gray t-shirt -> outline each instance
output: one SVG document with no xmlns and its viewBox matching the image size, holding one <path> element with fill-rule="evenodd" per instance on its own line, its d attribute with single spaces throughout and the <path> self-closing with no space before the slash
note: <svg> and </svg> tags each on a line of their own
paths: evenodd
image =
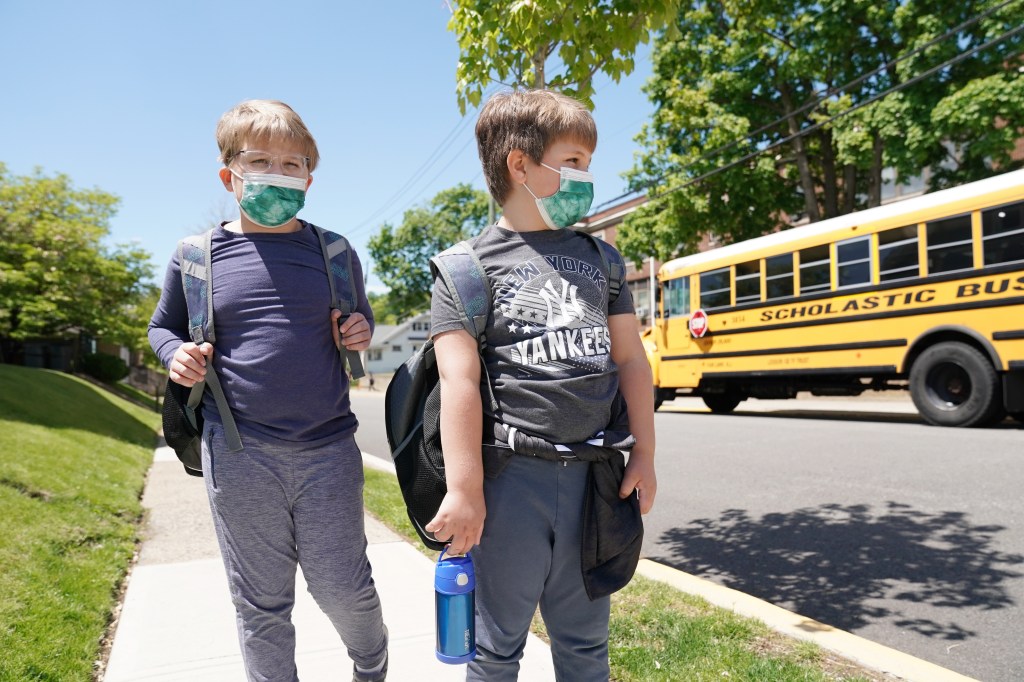
<svg viewBox="0 0 1024 682">
<path fill-rule="evenodd" d="M 618 388 L 617 368 L 611 357 L 608 315 L 633 314 L 632 298 L 624 282 L 617 300 L 609 303 L 608 284 L 600 253 L 589 237 L 567 230 L 519 233 L 492 225 L 470 241 L 487 274 L 492 292 L 492 309 L 487 322 L 485 361 L 501 414 L 493 415 L 504 423 L 554 443 L 573 443 L 588 440 L 606 427 Z M 447 286 L 439 277 L 434 282 L 431 311 L 431 336 L 464 327 Z M 483 408 L 489 413 L 488 399 Z"/>
</svg>

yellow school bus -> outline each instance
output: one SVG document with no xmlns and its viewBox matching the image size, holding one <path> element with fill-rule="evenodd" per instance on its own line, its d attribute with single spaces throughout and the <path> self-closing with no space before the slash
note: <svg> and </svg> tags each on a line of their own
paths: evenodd
<svg viewBox="0 0 1024 682">
<path fill-rule="evenodd" d="M 655 380 L 655 406 L 681 395 L 700 396 L 713 412 L 728 413 L 746 398 L 792 398 L 802 391 L 829 396 L 853 396 L 871 390 L 908 390 L 921 416 L 932 425 L 975 426 L 1001 421 L 1007 413 L 1024 420 L 1024 173 L 1023 169 L 962 186 L 791 229 L 665 262 L 659 271 L 658 316 L 644 339 Z"/>
</svg>

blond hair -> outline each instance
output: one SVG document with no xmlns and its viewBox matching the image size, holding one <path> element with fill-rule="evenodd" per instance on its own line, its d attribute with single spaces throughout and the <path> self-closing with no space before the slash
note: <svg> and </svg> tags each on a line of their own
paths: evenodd
<svg viewBox="0 0 1024 682">
<path fill-rule="evenodd" d="M 220 151 L 220 159 L 226 166 L 248 144 L 283 141 L 297 143 L 309 159 L 309 170 L 314 170 L 320 160 L 315 140 L 297 113 L 285 103 L 275 100 L 248 100 L 242 102 L 223 114 L 217 125 L 216 132 L 217 143 Z"/>
<path fill-rule="evenodd" d="M 582 103 L 563 94 L 547 90 L 518 90 L 494 94 L 481 110 L 476 126 L 478 152 L 489 191 L 498 203 L 503 205 L 512 189 L 507 166 L 507 158 L 510 152 L 516 149 L 520 150 L 536 163 L 540 163 L 547 148 L 556 141 L 567 139 L 595 149 L 597 142 L 597 130 L 593 117 Z"/>
</svg>

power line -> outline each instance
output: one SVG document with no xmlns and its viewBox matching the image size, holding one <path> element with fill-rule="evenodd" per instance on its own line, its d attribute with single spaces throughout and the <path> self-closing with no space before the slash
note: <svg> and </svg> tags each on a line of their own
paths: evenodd
<svg viewBox="0 0 1024 682">
<path fill-rule="evenodd" d="M 912 57 L 960 32 L 964 29 L 980 21 L 1017 0 L 1005 0 L 1005 1 L 964 22 L 922 45 L 868 72 L 841 86 L 817 91 L 812 96 L 812 100 L 790 113 L 758 128 L 745 136 L 727 144 L 707 151 L 672 174 L 679 174 L 701 162 L 719 155 L 747 141 L 752 141 L 756 136 L 801 114 L 816 107 L 827 98 L 856 86 L 897 64 Z M 603 202 L 594 211 L 655 186 L 667 178 L 668 174 L 664 174 L 639 189 L 630 191 Z M 783 142 L 800 137 L 798 133 L 786 138 Z M 826 123 L 850 112 L 850 110 L 824 122 Z M 819 128 L 822 123 L 805 130 L 810 131 Z M 740 64 L 747 59 L 749 55 L 740 60 Z M 876 96 L 866 102 L 875 101 Z M 822 10 L 817 15 L 818 17 L 826 10 Z M 894 90 L 883 91 L 882 95 Z M 755 156 L 766 150 L 760 150 Z M 774 147 L 782 143 L 774 143 Z"/>
<path fill-rule="evenodd" d="M 886 96 L 902 90 L 938 72 L 1002 41 L 1024 31 L 1024 24 L 980 45 L 975 47 L 923 72 L 909 80 L 885 90 L 827 119 L 818 122 L 800 131 L 727 164 L 709 171 L 660 193 L 656 197 L 652 197 L 651 201 L 659 200 L 669 194 L 687 187 L 733 167 L 744 163 L 773 149 L 812 132 L 834 121 L 873 103 Z"/>
</svg>

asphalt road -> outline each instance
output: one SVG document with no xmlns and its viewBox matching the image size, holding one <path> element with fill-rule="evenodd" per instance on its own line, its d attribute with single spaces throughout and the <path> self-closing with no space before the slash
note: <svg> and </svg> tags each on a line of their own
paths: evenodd
<svg viewBox="0 0 1024 682">
<path fill-rule="evenodd" d="M 710 415 L 695 400 L 676 400 L 657 413 L 659 493 L 654 511 L 646 517 L 644 556 L 753 595 L 787 609 L 986 682 L 1024 681 L 1024 495 L 1024 427 L 1011 421 L 990 429 L 953 429 L 925 426 L 905 400 L 826 400 L 748 401 L 730 416 Z M 383 392 L 355 391 L 352 403 L 361 423 L 358 439 L 363 451 L 389 458 L 383 423 Z"/>
</svg>

